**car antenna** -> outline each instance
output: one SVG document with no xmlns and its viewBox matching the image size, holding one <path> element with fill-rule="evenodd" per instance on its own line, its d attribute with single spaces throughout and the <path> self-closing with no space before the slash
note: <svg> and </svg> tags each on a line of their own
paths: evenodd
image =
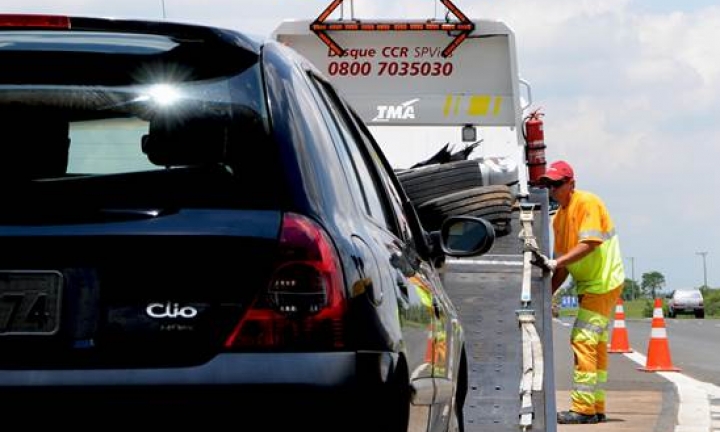
<svg viewBox="0 0 720 432">
<path fill-rule="evenodd" d="M 162 15 L 162 19 L 165 20 L 167 18 L 166 15 L 165 2 L 164 0 L 160 0 L 161 2 Z"/>
</svg>

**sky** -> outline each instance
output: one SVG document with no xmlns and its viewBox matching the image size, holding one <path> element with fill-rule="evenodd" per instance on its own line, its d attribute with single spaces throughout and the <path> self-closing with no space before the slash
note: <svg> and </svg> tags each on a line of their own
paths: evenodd
<svg viewBox="0 0 720 432">
<path fill-rule="evenodd" d="M 715 0 L 454 0 L 454 4 L 470 18 L 498 19 L 515 30 L 520 78 L 531 83 L 533 104 L 543 111 L 547 161 L 565 159 L 575 167 L 578 188 L 596 192 L 605 202 L 616 224 L 625 258 L 627 277 L 640 281 L 644 273 L 658 271 L 666 278 L 665 290 L 703 286 L 720 287 L 720 127 L 720 4 Z M 267 37 L 283 19 L 313 19 L 332 2 L 328 0 L 122 0 L 0 0 L 1 12 L 58 13 L 124 18 L 149 18 L 217 25 Z M 410 19 L 443 18 L 446 9 L 437 0 L 345 0 L 342 13 L 364 19 Z"/>
</svg>

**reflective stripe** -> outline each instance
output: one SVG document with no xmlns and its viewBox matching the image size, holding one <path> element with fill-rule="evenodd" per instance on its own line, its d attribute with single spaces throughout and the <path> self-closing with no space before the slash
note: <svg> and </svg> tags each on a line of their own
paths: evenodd
<svg viewBox="0 0 720 432">
<path fill-rule="evenodd" d="M 583 309 L 580 309 L 572 330 L 571 331 L 571 340 L 578 342 L 588 342 L 593 344 L 597 344 L 605 338 L 606 340 L 608 335 L 607 328 L 608 323 L 606 318 L 591 311 Z"/>
<path fill-rule="evenodd" d="M 609 318 L 591 310 L 583 308 L 578 309 L 577 320 L 589 322 L 602 327 L 606 327 L 609 323 Z"/>
<path fill-rule="evenodd" d="M 578 392 L 587 393 L 591 394 L 595 392 L 595 386 L 578 383 L 574 383 L 572 387 L 572 390 Z"/>
<path fill-rule="evenodd" d="M 663 312 L 661 308 L 654 308 L 653 311 L 653 318 L 662 318 L 664 317 Z"/>
<path fill-rule="evenodd" d="M 575 370 L 573 374 L 573 383 L 579 385 L 585 385 L 594 387 L 597 382 L 597 373 L 593 371 L 583 371 Z"/>
<path fill-rule="evenodd" d="M 614 324 L 614 328 L 625 328 L 626 326 L 625 321 L 616 321 Z"/>
<path fill-rule="evenodd" d="M 651 338 L 658 339 L 663 339 L 667 338 L 666 328 L 652 328 L 651 331 Z"/>
<path fill-rule="evenodd" d="M 574 329 L 583 330 L 587 330 L 593 333 L 600 335 L 605 331 L 605 328 L 595 324 L 583 321 L 576 319 L 574 325 Z"/>
<path fill-rule="evenodd" d="M 608 232 L 604 233 L 598 230 L 591 230 L 581 231 L 579 234 L 579 238 L 581 241 L 590 238 L 599 238 L 604 241 L 609 239 L 615 235 L 616 233 L 615 229 L 613 229 Z"/>
</svg>

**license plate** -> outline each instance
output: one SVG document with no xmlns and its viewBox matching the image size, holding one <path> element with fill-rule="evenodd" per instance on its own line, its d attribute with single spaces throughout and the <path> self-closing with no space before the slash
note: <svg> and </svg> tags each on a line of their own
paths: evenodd
<svg viewBox="0 0 720 432">
<path fill-rule="evenodd" d="M 52 335 L 58 331 L 60 315 L 60 303 L 63 278 L 61 273 L 56 271 L 6 271 L 0 270 L 0 336 L 15 335 Z"/>
</svg>

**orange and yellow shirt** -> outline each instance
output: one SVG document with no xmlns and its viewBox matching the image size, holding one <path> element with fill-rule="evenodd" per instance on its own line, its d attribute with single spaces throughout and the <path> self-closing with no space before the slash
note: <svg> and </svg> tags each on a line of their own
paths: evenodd
<svg viewBox="0 0 720 432">
<path fill-rule="evenodd" d="M 591 293 L 600 294 L 608 292 L 622 285 L 625 279 L 624 269 L 618 236 L 613 222 L 603 201 L 593 193 L 575 189 L 568 206 L 559 208 L 553 219 L 554 243 L 554 251 L 556 257 L 566 253 L 580 242 L 596 241 L 601 243 L 595 250 L 580 260 L 567 266 L 568 271 L 577 285 L 578 294 Z"/>
</svg>

